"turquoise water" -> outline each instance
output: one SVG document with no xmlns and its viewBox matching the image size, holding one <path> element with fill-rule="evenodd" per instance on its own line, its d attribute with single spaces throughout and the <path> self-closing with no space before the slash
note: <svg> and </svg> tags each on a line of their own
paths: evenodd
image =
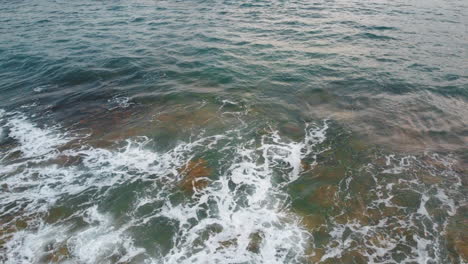
<svg viewBox="0 0 468 264">
<path fill-rule="evenodd" d="M 468 4 L 463 1 L 275 1 L 73 1 L 1 1 L 0 10 L 0 261 L 7 263 L 466 263 L 468 259 L 467 193 L 468 93 Z"/>
</svg>

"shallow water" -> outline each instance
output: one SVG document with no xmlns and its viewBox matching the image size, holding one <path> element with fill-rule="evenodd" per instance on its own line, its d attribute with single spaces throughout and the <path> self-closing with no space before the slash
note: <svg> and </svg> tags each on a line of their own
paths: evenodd
<svg viewBox="0 0 468 264">
<path fill-rule="evenodd" d="M 0 262 L 11 263 L 468 263 L 467 172 L 468 75 L 467 4 L 463 1 L 249 1 L 242 3 L 223 1 L 106 1 L 36 1 L 2 2 L 0 12 Z"/>
</svg>

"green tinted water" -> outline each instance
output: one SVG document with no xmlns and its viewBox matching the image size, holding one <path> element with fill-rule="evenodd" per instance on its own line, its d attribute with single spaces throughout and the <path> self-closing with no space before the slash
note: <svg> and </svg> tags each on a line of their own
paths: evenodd
<svg viewBox="0 0 468 264">
<path fill-rule="evenodd" d="M 294 1 L 257 1 L 242 3 L 211 1 L 68 2 L 39 0 L 31 2 L 4 2 L 0 8 L 0 144 L 1 148 L 0 259 L 7 263 L 462 263 L 467 261 L 466 189 L 467 139 L 467 79 L 466 4 L 462 1 L 386 1 L 374 2 L 336 1 L 316 2 Z"/>
</svg>

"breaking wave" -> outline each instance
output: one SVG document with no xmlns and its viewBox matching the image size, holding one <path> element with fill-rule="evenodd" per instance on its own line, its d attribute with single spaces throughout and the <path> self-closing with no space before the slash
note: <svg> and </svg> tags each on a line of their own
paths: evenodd
<svg viewBox="0 0 468 264">
<path fill-rule="evenodd" d="M 337 185 L 325 188 L 324 199 L 331 203 L 323 223 L 313 228 L 307 227 L 307 217 L 294 211 L 288 187 L 320 163 L 318 156 L 332 148 L 327 139 L 329 122 L 307 125 L 301 142 L 281 137 L 276 130 L 267 131 L 257 138 L 244 139 L 241 129 L 228 131 L 223 134 L 196 138 L 188 142 L 180 142 L 170 150 L 158 149 L 158 143 L 146 137 L 137 137 L 120 142 L 108 148 L 97 148 L 86 143 L 88 135 L 66 132 L 59 126 L 39 126 L 23 114 L 1 111 L 2 142 L 0 177 L 0 241 L 1 260 L 7 263 L 35 263 L 69 261 L 73 263 L 318 263 L 356 261 L 372 263 L 439 263 L 450 261 L 445 244 L 450 220 L 466 202 L 459 189 L 462 185 L 459 174 L 452 167 L 453 161 L 435 154 L 427 154 L 421 157 L 383 154 L 341 179 Z"/>
<path fill-rule="evenodd" d="M 258 142 L 254 140 L 243 142 L 236 131 L 221 135 L 200 138 L 191 142 L 183 142 L 167 152 L 154 151 L 155 142 L 145 137 L 125 141 L 122 146 L 111 149 L 95 148 L 82 143 L 85 138 L 78 138 L 61 132 L 59 127 L 41 127 L 29 121 L 23 114 L 7 114 L 3 122 L 11 141 L 11 148 L 3 154 L 1 183 L 6 191 L 2 192 L 0 205 L 2 217 L 5 261 L 10 263 L 33 262 L 71 257 L 78 262 L 91 263 L 122 262 L 137 259 L 156 263 L 231 262 L 268 263 L 302 262 L 310 235 L 300 223 L 301 219 L 290 212 L 288 196 L 284 189 L 287 184 L 297 179 L 302 169 L 301 161 L 304 157 L 316 155 L 318 145 L 325 140 L 327 125 L 307 127 L 305 139 L 301 142 L 285 141 L 275 132 L 268 133 Z M 180 189 L 183 173 L 180 169 L 198 158 L 211 154 L 216 151 L 224 165 L 207 179 L 193 179 L 210 181 L 206 187 L 198 189 L 193 185 L 188 195 Z M 161 247 L 150 253 L 143 245 L 136 245 L 138 230 L 155 224 L 166 225 L 170 231 L 171 247 L 165 250 Z M 139 185 L 140 191 L 131 193 L 128 211 L 120 215 L 120 220 L 105 210 L 101 201 L 106 201 L 128 185 Z M 71 204 L 75 207 L 67 213 L 65 207 Z"/>
</svg>

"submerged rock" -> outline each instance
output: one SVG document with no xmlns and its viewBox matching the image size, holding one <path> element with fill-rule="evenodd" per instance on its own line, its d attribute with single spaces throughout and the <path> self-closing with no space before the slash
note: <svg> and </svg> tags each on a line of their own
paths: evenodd
<svg viewBox="0 0 468 264">
<path fill-rule="evenodd" d="M 201 158 L 195 161 L 190 161 L 183 167 L 179 169 L 179 173 L 181 174 L 183 178 L 180 183 L 180 187 L 184 190 L 189 192 L 198 189 L 202 189 L 207 186 L 209 182 L 208 178 L 211 174 L 212 170 L 207 167 L 207 161 Z"/>
<path fill-rule="evenodd" d="M 337 186 L 331 185 L 325 185 L 318 188 L 311 197 L 310 201 L 319 205 L 322 207 L 331 207 L 337 204 L 335 202 L 335 198 L 337 191 Z"/>
<path fill-rule="evenodd" d="M 320 263 L 328 264 L 345 263 L 368 263 L 368 258 L 363 255 L 359 250 L 352 250 L 344 253 L 339 257 L 327 259 Z"/>
<path fill-rule="evenodd" d="M 222 122 L 222 117 L 220 113 L 215 108 L 211 107 L 203 107 L 205 108 L 193 109 L 178 109 L 179 111 L 175 112 L 161 113 L 156 116 L 155 119 L 160 126 L 172 131 L 178 132 L 177 131 L 190 129 L 196 127 L 201 127 L 220 126 Z"/>
<path fill-rule="evenodd" d="M 70 253 L 68 247 L 65 245 L 61 245 L 60 247 L 53 249 L 53 251 L 45 256 L 45 262 L 50 263 L 57 263 L 61 262 L 66 259 L 70 258 Z"/>
<path fill-rule="evenodd" d="M 28 226 L 27 222 L 25 220 L 19 219 L 21 220 L 17 220 L 15 224 L 17 230 L 22 230 L 27 228 Z"/>
<path fill-rule="evenodd" d="M 13 237 L 16 232 L 23 230 L 29 227 L 31 225 L 27 222 L 31 222 L 34 218 L 31 216 L 9 216 L 5 217 L 0 217 L 0 253 L 5 249 L 5 244 L 9 242 Z M 2 257 L 0 254 L 0 262 L 6 261 L 6 257 Z"/>
<path fill-rule="evenodd" d="M 319 263 L 323 255 L 325 255 L 325 250 L 322 248 L 312 248 L 308 251 L 310 251 L 310 253 L 308 253 L 308 258 L 310 261 L 310 263 Z"/>
<path fill-rule="evenodd" d="M 305 215 L 301 216 L 302 220 L 301 223 L 309 230 L 313 230 L 317 229 L 326 224 L 326 220 L 324 216 L 317 214 L 312 214 L 308 215 Z"/>
<path fill-rule="evenodd" d="M 463 237 L 457 240 L 456 240 L 454 245 L 457 252 L 464 261 L 468 261 L 468 236 L 466 235 L 463 236 Z"/>
<path fill-rule="evenodd" d="M 259 253 L 260 251 L 260 247 L 262 243 L 263 239 L 263 237 L 260 231 L 253 233 L 249 236 L 250 241 L 247 247 L 247 250 L 254 253 Z"/>
<path fill-rule="evenodd" d="M 57 222 L 69 215 L 70 213 L 65 210 L 65 208 L 61 207 L 53 207 L 55 208 L 51 208 L 47 213 L 44 218 L 45 222 L 49 224 L 52 224 Z"/>
<path fill-rule="evenodd" d="M 217 250 L 224 248 L 235 247 L 238 245 L 237 238 L 234 238 L 232 239 L 219 242 L 220 247 L 217 248 Z"/>
<path fill-rule="evenodd" d="M 466 217 L 466 213 L 468 209 L 465 205 L 464 207 L 460 208 L 457 213 L 454 217 L 449 225 L 446 235 L 447 241 L 448 242 L 449 256 L 452 259 L 453 263 L 460 263 L 468 262 L 468 218 Z"/>
</svg>

